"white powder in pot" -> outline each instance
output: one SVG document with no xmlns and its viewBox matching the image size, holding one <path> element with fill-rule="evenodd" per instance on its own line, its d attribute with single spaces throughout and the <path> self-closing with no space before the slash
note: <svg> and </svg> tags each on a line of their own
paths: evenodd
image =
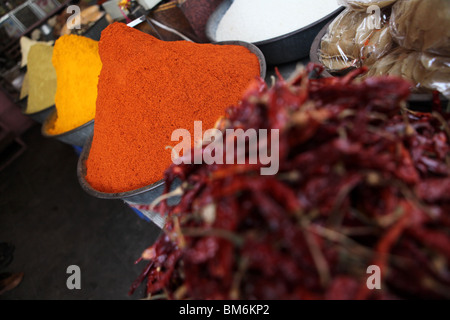
<svg viewBox="0 0 450 320">
<path fill-rule="evenodd" d="M 331 13 L 339 7 L 337 0 L 318 0 L 314 1 L 308 0 L 235 0 L 225 14 L 219 23 L 216 33 L 216 41 L 239 40 L 249 42 L 256 42 L 266 40 L 286 34 L 304 27 L 322 18 Z"/>
</svg>

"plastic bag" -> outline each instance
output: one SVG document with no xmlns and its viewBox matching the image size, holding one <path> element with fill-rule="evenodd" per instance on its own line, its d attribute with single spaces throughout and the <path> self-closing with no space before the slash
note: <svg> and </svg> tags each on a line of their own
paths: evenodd
<svg viewBox="0 0 450 320">
<path fill-rule="evenodd" d="M 404 48 L 446 56 L 450 56 L 450 0 L 398 0 L 392 8 L 392 11 L 390 23 L 391 33 L 395 41 Z"/>
<path fill-rule="evenodd" d="M 402 77 L 410 81 L 415 85 L 417 92 L 432 91 L 436 90 L 440 92 L 449 99 L 450 97 L 450 57 L 445 57 L 424 52 L 420 52 L 406 49 L 398 46 L 397 48 L 376 62 L 365 76 L 366 77 L 388 75 Z"/>
<path fill-rule="evenodd" d="M 380 9 L 388 6 L 391 5 L 397 1 L 398 0 L 338 0 L 338 3 L 349 8 L 354 11 L 360 11 L 367 12 L 368 8 L 371 6 L 375 5 L 379 7 Z"/>
<path fill-rule="evenodd" d="M 378 26 L 374 23 L 372 14 L 368 14 L 364 12 L 354 11 L 350 9 L 345 9 L 330 25 L 327 32 L 322 38 L 319 53 L 319 59 L 324 66 L 331 72 L 341 72 L 351 67 L 370 66 L 377 60 L 388 52 L 392 47 L 394 42 L 389 31 L 389 25 L 388 21 L 390 11 L 383 12 L 380 16 L 380 20 Z"/>
<path fill-rule="evenodd" d="M 361 65 L 370 67 L 380 58 L 390 51 L 394 44 L 389 28 L 389 24 L 386 16 L 383 16 L 381 22 L 381 28 L 379 29 L 373 28 L 370 24 L 370 17 L 366 17 L 357 28 L 355 38 L 355 44 L 359 51 L 359 58 L 361 61 Z"/>
<path fill-rule="evenodd" d="M 361 23 L 364 18 L 365 14 L 345 9 L 329 26 L 327 33 L 322 37 L 319 53 L 319 60 L 331 71 L 338 71 L 352 67 L 357 65 L 359 56 L 358 50 L 355 45 L 356 30 L 355 26 Z"/>
</svg>

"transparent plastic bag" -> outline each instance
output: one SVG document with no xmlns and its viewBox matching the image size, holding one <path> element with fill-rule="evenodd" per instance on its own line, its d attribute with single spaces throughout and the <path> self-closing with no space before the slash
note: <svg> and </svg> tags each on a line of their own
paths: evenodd
<svg viewBox="0 0 450 320">
<path fill-rule="evenodd" d="M 397 1 L 398 0 L 338 0 L 339 4 L 347 7 L 354 11 L 360 11 L 367 12 L 368 8 L 374 5 L 378 6 L 380 9 L 388 6 L 391 5 Z"/>
<path fill-rule="evenodd" d="M 450 97 L 450 57 L 445 57 L 424 52 L 420 52 L 406 49 L 401 47 L 398 47 L 391 52 L 377 61 L 365 76 L 366 77 L 388 75 L 402 77 L 412 82 L 415 86 L 417 92 L 433 91 L 436 90 L 440 92 L 449 99 Z"/>
<path fill-rule="evenodd" d="M 370 24 L 370 17 L 366 17 L 357 28 L 355 39 L 355 44 L 359 51 L 359 59 L 361 60 L 361 64 L 368 67 L 372 66 L 375 62 L 390 51 L 393 46 L 394 42 L 390 33 L 388 20 L 386 16 L 383 16 L 381 22 L 381 28 L 379 29 L 372 28 Z"/>
<path fill-rule="evenodd" d="M 356 26 L 360 24 L 363 20 L 365 15 L 364 13 L 354 12 L 349 9 L 345 9 L 329 26 L 327 33 L 322 37 L 319 53 L 319 60 L 331 71 L 338 71 L 352 67 L 357 65 L 359 54 L 358 49 L 355 45 L 356 30 Z"/>
<path fill-rule="evenodd" d="M 439 56 L 427 53 L 420 53 L 419 55 L 420 63 L 416 64 L 420 67 L 417 68 L 413 74 L 413 80 L 416 81 L 422 87 L 433 90 L 436 90 L 440 92 L 450 100 L 450 57 Z"/>
<path fill-rule="evenodd" d="M 323 37 L 321 41 L 319 53 L 319 59 L 330 72 L 334 73 L 341 72 L 351 67 L 370 66 L 377 60 L 390 51 L 394 43 L 390 34 L 388 21 L 390 12 L 389 10 L 383 11 L 380 15 L 378 23 L 374 22 L 373 15 L 365 12 L 354 11 L 350 9 L 345 9 L 330 25 L 326 33 Z"/>
<path fill-rule="evenodd" d="M 392 8 L 390 23 L 391 34 L 396 42 L 401 46 L 408 49 L 431 53 L 446 56 L 450 56 L 450 0 L 398 0 Z"/>
</svg>

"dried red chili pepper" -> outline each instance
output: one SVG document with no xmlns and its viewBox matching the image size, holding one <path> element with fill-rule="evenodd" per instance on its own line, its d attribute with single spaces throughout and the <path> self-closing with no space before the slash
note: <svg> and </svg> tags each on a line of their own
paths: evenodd
<svg viewBox="0 0 450 320">
<path fill-rule="evenodd" d="M 252 83 L 239 106 L 228 108 L 225 120 L 218 126 L 226 138 L 225 129 L 280 129 L 279 154 L 280 172 L 270 177 L 258 175 L 262 164 L 227 165 L 183 164 L 171 166 L 165 173 L 166 194 L 176 179 L 182 180 L 183 194 L 177 206 L 169 206 L 164 199 L 155 209 L 169 213 L 165 233 L 142 257 L 152 260 L 132 288 L 147 277 L 147 291 L 155 295 L 163 290 L 168 298 L 221 299 L 333 299 L 450 298 L 449 265 L 450 229 L 450 116 L 436 110 L 431 113 L 408 112 L 403 107 L 409 94 L 410 83 L 398 78 L 370 78 L 360 82 L 354 80 L 365 69 L 358 69 L 341 78 L 308 79 L 308 75 L 319 75 L 323 68 L 311 64 L 288 81 L 280 78 L 269 89 L 261 78 Z M 370 292 L 364 288 L 367 279 L 366 268 L 374 262 L 382 268 L 383 286 L 380 292 Z"/>
</svg>

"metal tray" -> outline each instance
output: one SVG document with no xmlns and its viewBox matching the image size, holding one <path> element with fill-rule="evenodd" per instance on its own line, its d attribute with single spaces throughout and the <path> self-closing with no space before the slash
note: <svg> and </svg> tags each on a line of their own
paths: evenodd
<svg viewBox="0 0 450 320">
<path fill-rule="evenodd" d="M 310 48 L 317 34 L 323 27 L 326 24 L 337 16 L 345 7 L 341 7 L 328 15 L 307 26 L 284 35 L 262 41 L 255 42 L 251 43 L 255 45 L 261 50 L 265 57 L 267 64 L 272 65 L 276 65 L 290 62 L 300 60 L 308 56 Z M 210 41 L 215 42 L 217 41 L 215 37 L 217 28 L 221 20 L 233 2 L 233 0 L 224 0 L 209 17 L 206 26 L 206 35 Z"/>
<path fill-rule="evenodd" d="M 164 189 L 164 180 L 160 180 L 147 186 L 137 189 L 125 192 L 111 193 L 107 193 L 95 190 L 87 181 L 85 178 L 87 173 L 86 160 L 88 159 L 92 142 L 94 136 L 91 136 L 84 145 L 82 152 L 78 160 L 77 169 L 77 174 L 80 185 L 87 193 L 97 198 L 106 199 L 121 199 L 132 204 L 151 204 L 155 199 L 161 195 Z M 180 198 L 172 198 L 167 201 L 172 205 L 178 202 Z M 176 189 L 181 184 L 177 180 L 172 186 L 172 190 Z"/>
<path fill-rule="evenodd" d="M 48 138 L 54 138 L 68 144 L 78 146 L 84 146 L 85 143 L 93 133 L 94 127 L 94 119 L 76 128 L 60 134 L 54 135 L 48 133 L 47 129 L 54 121 L 56 117 L 56 109 L 54 109 L 48 116 L 43 123 L 41 130 L 42 135 Z"/>
</svg>

